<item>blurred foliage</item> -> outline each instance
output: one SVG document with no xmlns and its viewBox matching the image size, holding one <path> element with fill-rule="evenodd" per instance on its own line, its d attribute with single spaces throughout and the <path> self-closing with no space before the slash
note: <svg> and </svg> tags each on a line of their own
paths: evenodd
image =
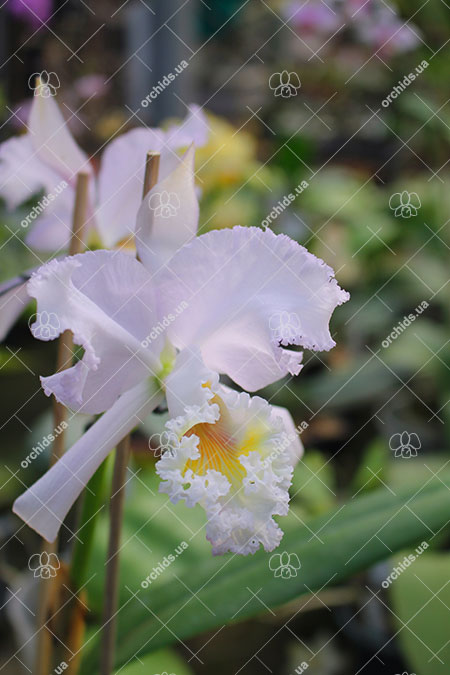
<svg viewBox="0 0 450 675">
<path fill-rule="evenodd" d="M 309 422 L 301 437 L 306 451 L 294 474 L 291 509 L 282 546 L 297 551 L 313 588 L 326 579 L 329 560 L 342 555 L 344 537 L 367 539 L 366 527 L 380 528 L 393 512 L 388 509 L 430 482 L 448 460 L 450 376 L 449 206 L 447 159 L 450 134 L 450 113 L 447 105 L 449 13 L 445 3 L 399 0 L 394 4 L 400 16 L 415 26 L 422 39 L 412 51 L 390 55 L 385 63 L 342 35 L 313 57 L 293 29 L 281 29 L 288 3 L 279 1 L 249 4 L 234 16 L 243 2 L 221 3 L 215 12 L 202 8 L 199 30 L 209 41 L 202 55 L 203 71 L 199 76 L 214 112 L 207 113 L 212 135 L 208 144 L 197 151 L 197 182 L 201 199 L 200 231 L 237 225 L 260 225 L 272 208 L 304 179 L 310 186 L 270 225 L 275 232 L 286 232 L 334 268 L 340 284 L 351 292 L 351 299 L 332 318 L 332 333 L 338 345 L 328 354 L 305 353 L 301 376 L 269 387 L 261 394 L 291 410 L 296 423 Z M 128 486 L 121 569 L 121 601 L 124 605 L 156 566 L 184 540 L 190 545 L 149 587 L 150 607 L 170 618 L 183 599 L 187 609 L 176 618 L 179 636 L 192 635 L 202 608 L 175 575 L 194 591 L 221 565 L 232 571 L 210 596 L 224 622 L 233 614 L 234 590 L 239 580 L 264 586 L 270 607 L 292 600 L 306 589 L 274 586 L 267 570 L 267 555 L 262 553 L 242 562 L 230 558 L 211 560 L 202 511 L 171 504 L 159 492 L 152 461 L 138 434 L 134 441 L 136 476 Z M 6 579 L 11 568 L 27 570 L 25 558 L 39 546 L 35 534 L 22 530 L 20 552 L 9 507 L 23 485 L 11 477 L 31 448 L 50 429 L 49 402 L 39 390 L 38 375 L 53 372 L 54 345 L 33 342 L 26 327 L 30 308 L 0 350 L 0 371 L 4 395 L 5 428 L 1 480 Z M 404 658 L 397 670 L 413 669 L 423 675 L 448 672 L 448 537 L 444 529 L 430 539 L 431 547 L 381 595 L 386 605 L 383 627 L 389 639 L 394 633 Z M 60 92 L 71 109 L 81 107 L 82 124 L 72 118 L 72 130 L 91 154 L 127 121 L 115 87 L 106 88 L 88 103 L 88 86 L 99 85 L 79 72 L 74 85 Z M 1 282 L 44 261 L 25 245 L 21 222 L 34 200 L 15 213 L 0 212 Z M 107 525 L 104 505 L 95 537 L 88 588 L 91 636 L 101 613 Z M 197 668 L 173 652 L 155 651 L 119 670 L 126 675 L 163 671 L 187 675 Z M 136 631 L 145 625 L 149 637 L 156 636 L 147 649 L 173 641 L 144 607 L 134 604 L 137 618 L 124 619 L 127 640 L 119 638 L 120 662 L 125 662 Z M 85 72 L 114 73 L 121 58 L 101 34 L 84 48 Z M 300 94 L 288 100 L 275 99 L 267 84 L 271 74 L 286 68 L 300 75 Z M 422 443 L 418 458 L 395 457 L 388 444 L 392 434 L 406 430 L 417 433 Z M 403 512 L 401 526 L 390 530 L 390 548 L 413 545 L 419 520 Z M 410 218 L 396 217 L 390 205 L 391 196 L 406 190 L 420 196 L 420 210 Z M 338 619 L 321 614 L 316 626 L 309 613 L 304 628 L 309 646 L 322 644 L 324 624 L 334 636 Z M 386 109 L 381 103 L 394 87 L 425 58 L 430 66 Z M 441 487 L 439 501 L 429 492 L 425 511 L 437 519 L 435 532 L 448 521 L 447 488 Z M 60 45 L 46 50 L 49 68 L 57 69 L 63 82 L 75 79 L 64 75 Z M 384 347 L 382 342 L 425 300 L 430 305 Z M 376 538 L 372 549 L 365 553 L 365 568 L 389 554 Z M 20 479 L 30 484 L 47 465 L 44 452 Z M 322 557 L 316 554 L 310 529 L 330 538 Z M 349 582 L 364 605 L 367 577 L 354 576 Z M 165 416 L 155 414 L 146 424 L 146 436 L 160 430 Z M 77 26 L 73 11 L 59 12 L 60 28 Z M 291 636 L 277 654 L 277 667 L 298 642 Z M 350 664 L 362 642 L 342 631 L 349 643 Z M 230 654 L 236 650 L 228 627 L 220 638 Z M 342 659 L 341 673 L 351 670 L 341 653 L 330 655 L 334 667 Z M 15 77 L 13 109 L 24 103 Z M 386 559 L 387 575 L 400 558 L 400 553 Z M 71 428 L 79 434 L 88 420 L 79 418 Z M 247 623 L 241 651 L 245 655 L 250 628 Z M 318 672 L 311 663 L 310 674 L 332 672 L 329 664 Z M 9 100 L 4 89 L 0 90 L 2 109 Z M 103 0 L 95 11 L 111 13 Z M 251 52 L 259 55 L 242 69 Z M 214 622 L 207 614 L 201 630 Z M 225 19 L 228 28 L 214 36 Z M 371 614 L 368 633 L 375 633 Z M 252 614 L 263 608 L 255 602 Z M 367 507 L 358 512 L 359 499 Z"/>
</svg>

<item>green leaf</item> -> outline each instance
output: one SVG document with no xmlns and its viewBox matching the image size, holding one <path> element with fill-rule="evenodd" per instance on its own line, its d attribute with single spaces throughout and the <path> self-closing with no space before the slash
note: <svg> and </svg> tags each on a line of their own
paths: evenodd
<svg viewBox="0 0 450 675">
<path fill-rule="evenodd" d="M 131 576 L 124 582 L 128 597 L 118 614 L 118 640 L 116 656 L 116 667 L 123 665 L 135 654 L 141 659 L 148 652 L 208 630 L 264 612 L 267 607 L 275 608 L 312 590 L 339 583 L 358 572 L 385 558 L 389 550 L 397 551 L 425 539 L 430 533 L 444 527 L 450 518 L 450 475 L 440 471 L 439 476 L 430 479 L 411 489 L 392 494 L 384 488 L 342 506 L 335 511 L 315 518 L 304 527 L 296 521 L 288 525 L 279 552 L 296 553 L 301 563 L 299 573 L 289 579 L 277 578 L 269 568 L 270 553 L 260 552 L 250 557 L 228 555 L 214 559 L 205 556 L 203 563 L 188 568 L 179 576 L 172 576 L 170 566 L 163 572 L 164 584 L 142 588 L 140 579 Z M 96 673 L 100 633 L 86 645 L 83 673 Z"/>
<path fill-rule="evenodd" d="M 126 586 L 132 581 L 137 586 L 162 563 L 168 554 L 173 554 L 182 541 L 187 541 L 189 546 L 170 567 L 172 573 L 180 575 L 187 569 L 196 568 L 210 553 L 210 546 L 204 535 L 204 513 L 200 507 L 188 509 L 182 504 L 172 505 L 167 496 L 158 492 L 159 480 L 154 471 L 145 471 L 141 469 L 134 480 L 128 483 L 124 521 L 122 529 L 120 561 L 119 598 L 121 605 L 130 598 Z M 108 541 L 108 514 L 105 512 L 100 515 L 87 576 L 90 580 L 87 586 L 90 611 L 101 617 L 104 595 L 104 581 L 105 563 Z M 152 589 L 165 583 L 165 573 L 153 581 Z M 197 532 L 197 536 L 191 537 Z"/>
<path fill-rule="evenodd" d="M 430 553 L 426 552 L 403 571 L 390 587 L 394 618 L 400 643 L 407 661 L 413 669 L 422 675 L 448 675 L 450 660 L 449 626 L 450 610 L 450 587 L 449 580 L 450 554 Z M 393 566 L 399 561 L 395 560 Z"/>
<path fill-rule="evenodd" d="M 149 675 L 149 673 L 176 673 L 176 675 L 193 675 L 193 671 L 173 650 L 166 649 L 157 651 L 147 655 L 142 659 L 134 659 L 124 668 L 119 671 L 121 675 Z"/>
<path fill-rule="evenodd" d="M 359 492 L 363 490 L 370 490 L 380 487 L 381 481 L 385 481 L 385 476 L 389 458 L 389 449 L 384 439 L 376 438 L 366 450 L 361 460 L 356 473 L 352 481 L 352 488 L 355 492 Z"/>
</svg>

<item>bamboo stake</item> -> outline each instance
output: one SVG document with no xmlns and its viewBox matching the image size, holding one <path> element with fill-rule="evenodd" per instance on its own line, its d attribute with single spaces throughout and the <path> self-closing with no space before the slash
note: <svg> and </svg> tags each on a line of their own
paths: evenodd
<svg viewBox="0 0 450 675">
<path fill-rule="evenodd" d="M 53 645 L 51 632 L 46 629 L 47 621 L 56 578 L 56 577 L 48 579 L 41 579 L 40 584 L 37 618 L 37 628 L 38 632 L 35 669 L 36 675 L 47 675 L 51 672 Z M 74 210 L 73 214 L 71 240 L 69 246 L 69 255 L 74 255 L 83 251 L 83 237 L 85 224 L 87 217 L 89 186 L 89 174 L 81 171 L 77 176 Z M 60 431 L 54 440 L 50 462 L 50 467 L 61 457 L 64 451 L 65 434 L 61 424 L 67 420 L 67 408 L 55 400 L 53 407 L 53 420 L 54 428 Z M 72 365 L 72 357 L 73 339 L 71 333 L 67 331 L 58 339 L 56 366 L 57 373 Z M 57 538 L 53 543 L 43 543 L 41 553 L 56 553 L 58 546 Z"/>
<path fill-rule="evenodd" d="M 159 167 L 160 161 L 160 153 L 151 151 L 147 153 L 145 167 L 145 172 L 143 188 L 143 200 L 147 196 L 148 192 L 155 186 L 158 180 Z"/>
<path fill-rule="evenodd" d="M 116 619 L 118 602 L 119 560 L 120 539 L 123 519 L 126 477 L 126 473 L 130 451 L 130 437 L 126 436 L 118 445 L 116 450 L 110 507 L 110 525 L 108 551 L 106 565 L 105 590 L 105 601 L 103 617 L 103 628 L 101 650 L 100 675 L 111 675 L 114 666 L 117 623 Z M 143 200 L 157 182 L 159 168 L 160 154 L 156 152 L 147 152 L 143 190 Z"/>
</svg>

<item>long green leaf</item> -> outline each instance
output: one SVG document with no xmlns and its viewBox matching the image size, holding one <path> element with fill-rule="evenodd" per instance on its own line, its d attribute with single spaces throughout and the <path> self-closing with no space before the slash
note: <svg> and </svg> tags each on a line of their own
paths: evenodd
<svg viewBox="0 0 450 675">
<path fill-rule="evenodd" d="M 391 589 L 393 619 L 400 644 L 403 648 L 405 659 L 411 667 L 421 675 L 448 675 L 450 660 L 449 625 L 450 581 L 450 557 L 448 553 L 426 553 L 415 561 L 410 567 L 406 568 L 392 584 Z M 393 567 L 399 562 L 394 558 Z"/>
<path fill-rule="evenodd" d="M 269 568 L 270 554 L 262 552 L 246 558 L 230 555 L 215 559 L 205 559 L 204 564 L 187 570 L 178 578 L 172 575 L 169 567 L 164 571 L 165 583 L 156 587 L 142 588 L 139 581 L 131 577 L 126 585 L 129 596 L 118 616 L 119 623 L 116 667 L 123 665 L 136 655 L 140 657 L 153 650 L 234 621 L 238 621 L 265 611 L 266 607 L 275 608 L 310 591 L 338 583 L 398 550 L 424 539 L 446 525 L 450 518 L 450 475 L 441 473 L 439 477 L 393 495 L 385 487 L 342 506 L 332 513 L 312 520 L 304 527 L 299 523 L 287 531 L 278 552 L 297 553 L 302 568 L 290 579 L 276 578 Z M 99 638 L 97 633 L 85 647 L 84 673 L 96 673 Z"/>
</svg>

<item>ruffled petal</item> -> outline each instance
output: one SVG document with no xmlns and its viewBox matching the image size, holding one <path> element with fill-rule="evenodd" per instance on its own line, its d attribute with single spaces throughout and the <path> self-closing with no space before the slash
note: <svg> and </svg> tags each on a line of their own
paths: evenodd
<svg viewBox="0 0 450 675">
<path fill-rule="evenodd" d="M 63 456 L 60 460 L 23 494 L 14 502 L 13 511 L 32 528 L 48 541 L 54 541 L 66 515 L 94 473 L 109 453 L 117 444 L 128 433 L 162 401 L 163 393 L 146 380 L 124 394 L 114 404 Z"/>
<path fill-rule="evenodd" d="M 205 366 L 201 358 L 200 351 L 185 349 L 176 356 L 174 367 L 165 380 L 166 397 L 171 423 L 176 428 L 177 434 L 182 435 L 194 424 L 206 422 L 214 423 L 219 417 L 219 407 L 212 400 L 219 383 L 218 375 Z"/>
<path fill-rule="evenodd" d="M 91 166 L 86 155 L 77 145 L 70 132 L 66 121 L 60 111 L 54 97 L 35 96 L 30 112 L 29 123 L 29 132 L 36 153 L 40 160 L 48 166 L 54 169 L 59 175 L 67 180 L 73 180 L 76 174 L 81 171 L 91 172 Z"/>
<path fill-rule="evenodd" d="M 329 331 L 329 321 L 335 307 L 348 300 L 349 295 L 338 286 L 331 268 L 288 237 L 255 228 L 234 227 L 202 235 L 183 247 L 170 261 L 160 281 L 164 315 L 184 301 L 189 308 L 176 317 L 168 329 L 168 336 L 177 348 L 199 346 L 205 364 L 213 371 L 226 374 L 246 390 L 253 391 L 265 386 L 289 373 L 296 374 L 300 371 L 301 353 L 283 348 L 288 345 L 296 345 L 315 350 L 328 350 L 335 345 Z"/>
<path fill-rule="evenodd" d="M 159 356 L 164 344 L 164 333 L 158 334 L 151 340 L 146 339 L 158 324 L 153 286 L 145 267 L 125 253 L 98 251 L 67 258 L 60 262 L 55 260 L 39 269 L 28 282 L 28 293 L 38 301 L 36 322 L 31 326 L 35 337 L 45 340 L 53 339 L 66 330 L 72 330 L 74 342 L 84 348 L 83 358 L 67 370 L 40 379 L 47 395 L 54 394 L 59 401 L 75 410 L 90 413 L 99 413 L 109 408 L 120 395 L 145 378 L 157 374 L 161 368 Z"/>
<path fill-rule="evenodd" d="M 3 341 L 9 331 L 26 307 L 30 302 L 30 297 L 27 290 L 27 280 L 15 285 L 0 295 L 0 341 Z"/>
<path fill-rule="evenodd" d="M 285 408 L 278 406 L 271 406 L 277 416 L 281 418 L 284 428 L 280 445 L 280 449 L 286 450 L 288 456 L 291 464 L 294 468 L 304 453 L 304 448 L 299 435 L 299 431 L 295 424 L 289 411 Z"/>
<path fill-rule="evenodd" d="M 149 271 L 156 272 L 174 255 L 176 251 L 193 238 L 197 232 L 199 212 L 198 200 L 194 183 L 194 166 L 195 152 L 192 145 L 179 162 L 175 170 L 157 184 L 149 193 L 142 203 L 137 216 L 136 229 L 136 246 L 140 258 Z"/>
<path fill-rule="evenodd" d="M 229 551 L 241 554 L 254 553 L 261 545 L 269 552 L 280 543 L 282 532 L 272 516 L 287 515 L 293 463 L 286 438 L 288 433 L 280 416 L 264 399 L 233 391 L 217 384 L 202 386 L 210 390 L 206 407 L 211 413 L 215 408 L 215 418 L 207 422 L 197 422 L 191 408 L 186 408 L 185 414 L 170 421 L 166 425 L 174 447 L 164 453 L 155 468 L 162 480 L 160 491 L 167 493 L 173 503 L 183 500 L 189 508 L 199 503 L 207 514 L 206 537 L 211 542 L 214 555 Z"/>
</svg>

